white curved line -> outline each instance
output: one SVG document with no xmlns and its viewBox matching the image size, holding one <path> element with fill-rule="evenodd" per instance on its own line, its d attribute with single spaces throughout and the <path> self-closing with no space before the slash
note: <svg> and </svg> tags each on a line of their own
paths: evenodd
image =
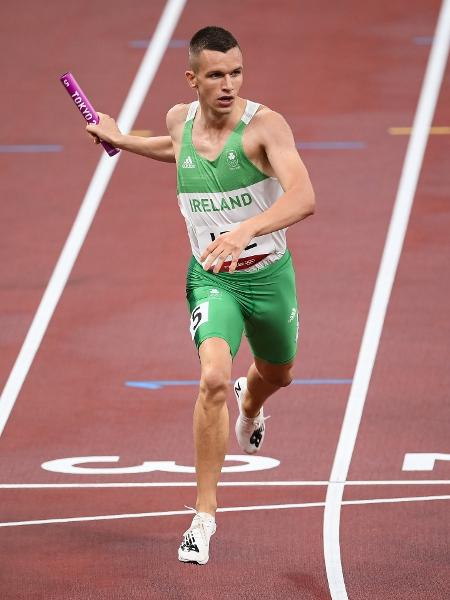
<svg viewBox="0 0 450 600">
<path fill-rule="evenodd" d="M 157 488 L 196 487 L 196 481 L 183 481 L 173 482 L 110 482 L 100 483 L 96 482 L 90 483 L 8 483 L 0 484 L 0 489 L 43 489 L 110 488 Z M 218 487 L 324 487 L 328 485 L 329 481 L 278 481 L 219 481 Z M 345 481 L 345 486 L 374 486 L 399 485 L 403 486 L 418 485 L 446 485 L 450 484 L 450 480 L 377 480 L 351 481 Z"/>
<path fill-rule="evenodd" d="M 159 517 L 192 514 L 193 510 L 180 510 L 176 511 L 170 511 L 108 515 L 62 518 L 8 522 L 0 523 L 0 527 L 6 527 L 66 523 L 95 521 L 106 520 L 115 520 L 133 518 Z M 264 510 L 275 510 L 324 507 L 325 502 L 313 502 L 311 503 L 248 506 L 236 507 L 227 507 L 219 508 L 217 512 L 221 513 L 230 512 L 242 512 Z M 393 503 L 425 501 L 442 500 L 450 500 L 450 495 L 443 495 L 439 496 L 430 496 L 378 499 L 351 500 L 342 502 L 343 505 L 363 505 Z"/>
<path fill-rule="evenodd" d="M 389 228 L 362 341 L 352 385 L 334 460 L 325 503 L 323 534 L 324 542 L 324 557 L 330 592 L 333 600 L 348 600 L 343 574 L 339 541 L 339 532 L 340 510 L 345 482 L 347 477 L 382 330 L 385 316 L 401 252 L 429 133 L 447 60 L 450 41 L 450 0 L 443 0 L 435 34 L 416 112 L 411 136 L 408 146 Z"/>
<path fill-rule="evenodd" d="M 36 354 L 38 350 L 88 232 L 113 172 L 119 161 L 121 154 L 112 159 L 102 152 L 101 157 L 85 195 L 74 223 L 60 255 L 9 377 L 0 398 L 0 436 L 3 431 Z M 186 0 L 167 0 L 166 4 L 149 47 L 144 56 L 118 118 L 119 126 L 126 131 L 130 130 L 146 96 L 185 4 Z"/>
</svg>

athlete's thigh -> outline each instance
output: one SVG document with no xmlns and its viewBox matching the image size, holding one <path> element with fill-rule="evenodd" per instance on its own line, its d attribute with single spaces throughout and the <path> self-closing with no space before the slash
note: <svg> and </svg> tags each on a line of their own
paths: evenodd
<svg viewBox="0 0 450 600">
<path fill-rule="evenodd" d="M 187 297 L 189 309 L 191 315 L 190 324 L 190 332 L 198 350 L 203 341 L 210 338 L 222 338 L 228 343 L 232 357 L 236 356 L 242 337 L 244 323 L 240 305 L 231 293 L 213 285 L 207 285 L 191 289 Z"/>
<path fill-rule="evenodd" d="M 299 316 L 294 274 L 292 264 L 288 263 L 275 277 L 268 281 L 261 291 L 255 290 L 254 301 L 254 310 L 251 316 L 246 320 L 245 325 L 246 334 L 254 356 L 269 363 L 280 364 L 288 363 L 294 359 L 297 351 Z"/>
<path fill-rule="evenodd" d="M 222 338 L 212 337 L 204 340 L 199 347 L 199 355 L 201 366 L 201 384 L 208 386 L 216 386 L 221 383 L 226 382 L 227 386 L 231 378 L 232 358 L 228 342 Z"/>
</svg>

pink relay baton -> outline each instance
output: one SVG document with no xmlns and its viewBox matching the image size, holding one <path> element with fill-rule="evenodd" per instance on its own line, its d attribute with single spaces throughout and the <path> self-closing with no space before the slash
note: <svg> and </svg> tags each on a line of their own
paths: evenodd
<svg viewBox="0 0 450 600">
<path fill-rule="evenodd" d="M 60 77 L 60 80 L 72 99 L 78 109 L 86 121 L 91 124 L 96 124 L 99 122 L 99 118 L 96 112 L 77 82 L 74 76 L 69 71 Z M 101 144 L 109 156 L 113 156 L 121 151 L 105 141 L 101 141 Z"/>
</svg>

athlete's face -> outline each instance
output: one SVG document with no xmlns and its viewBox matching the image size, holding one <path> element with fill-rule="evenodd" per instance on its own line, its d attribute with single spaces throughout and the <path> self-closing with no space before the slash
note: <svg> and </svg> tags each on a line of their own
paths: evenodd
<svg viewBox="0 0 450 600">
<path fill-rule="evenodd" d="M 190 86 L 197 89 L 200 100 L 208 105 L 215 111 L 224 114 L 231 112 L 243 81 L 243 74 L 242 55 L 239 48 L 235 47 L 225 53 L 211 50 L 204 50 L 194 59 L 193 70 L 185 72 Z"/>
</svg>

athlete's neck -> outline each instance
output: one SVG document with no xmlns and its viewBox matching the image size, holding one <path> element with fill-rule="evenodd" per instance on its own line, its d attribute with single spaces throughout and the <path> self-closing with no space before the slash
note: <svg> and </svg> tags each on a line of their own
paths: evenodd
<svg viewBox="0 0 450 600">
<path fill-rule="evenodd" d="M 220 131 L 226 129 L 234 129 L 241 118 L 245 110 L 246 102 L 243 98 L 237 97 L 231 111 L 226 113 L 218 112 L 199 99 L 200 106 L 199 117 L 199 123 L 203 129 Z"/>
</svg>

